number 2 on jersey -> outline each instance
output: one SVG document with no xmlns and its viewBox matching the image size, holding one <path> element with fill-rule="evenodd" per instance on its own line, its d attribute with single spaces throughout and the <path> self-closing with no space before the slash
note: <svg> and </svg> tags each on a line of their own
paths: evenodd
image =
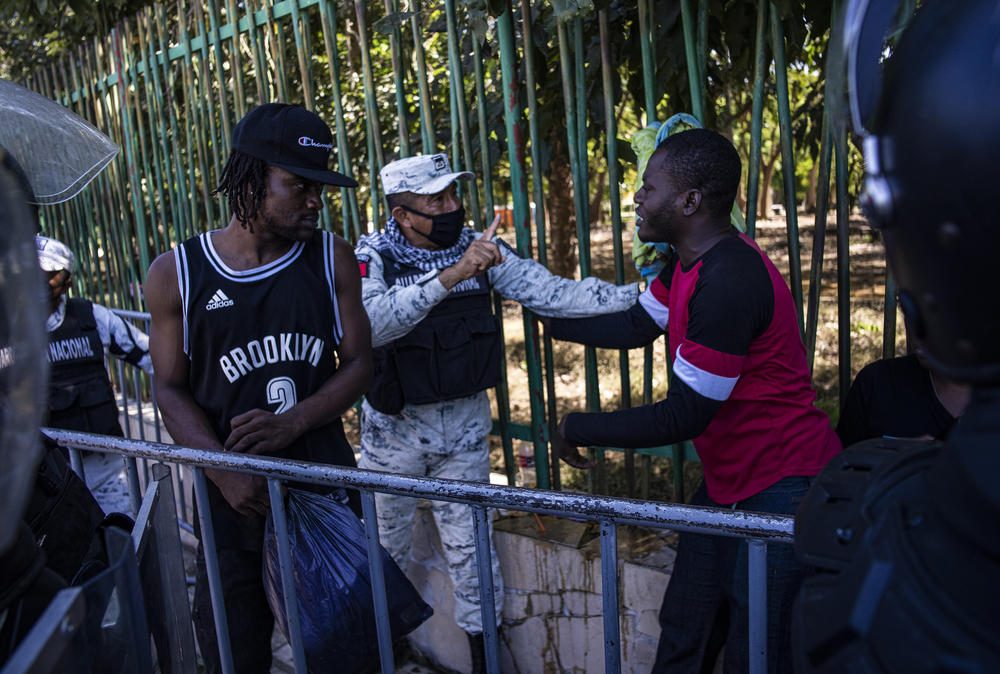
<svg viewBox="0 0 1000 674">
<path fill-rule="evenodd" d="M 274 410 L 274 414 L 280 414 L 286 411 L 292 407 L 297 403 L 297 398 L 295 382 L 288 377 L 277 377 L 268 381 L 266 389 L 268 404 L 277 404 L 278 408 Z"/>
</svg>

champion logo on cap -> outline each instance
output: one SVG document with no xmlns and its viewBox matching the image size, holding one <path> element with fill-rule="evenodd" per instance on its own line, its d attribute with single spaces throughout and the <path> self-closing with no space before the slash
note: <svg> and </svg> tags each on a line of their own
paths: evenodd
<svg viewBox="0 0 1000 674">
<path fill-rule="evenodd" d="M 332 134 L 328 126 L 317 114 L 297 105 L 278 103 L 266 103 L 251 110 L 233 129 L 232 149 L 264 161 L 269 165 L 283 169 L 308 180 L 330 185 L 345 187 L 356 187 L 357 183 L 351 178 L 328 168 L 329 156 L 334 147 Z"/>
<path fill-rule="evenodd" d="M 302 146 L 309 147 L 315 147 L 322 148 L 328 150 L 332 150 L 333 146 L 332 144 L 326 144 L 320 143 L 311 138 L 307 136 L 302 136 L 298 138 L 298 144 Z"/>
</svg>

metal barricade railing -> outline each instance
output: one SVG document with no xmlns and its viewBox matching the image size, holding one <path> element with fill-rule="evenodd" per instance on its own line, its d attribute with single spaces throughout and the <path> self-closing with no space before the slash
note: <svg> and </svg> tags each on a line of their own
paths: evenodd
<svg viewBox="0 0 1000 674">
<path fill-rule="evenodd" d="M 585 494 L 577 494 L 376 472 L 270 457 L 218 452 L 54 429 L 43 429 L 53 440 L 70 449 L 117 453 L 135 459 L 163 461 L 193 468 L 195 487 L 217 633 L 225 673 L 233 670 L 211 520 L 208 516 L 205 467 L 251 473 L 267 478 L 279 549 L 279 564 L 290 618 L 296 602 L 289 564 L 290 554 L 280 486 L 285 480 L 357 489 L 361 492 L 383 673 L 393 671 L 385 588 L 377 579 L 382 579 L 381 556 L 376 554 L 378 537 L 374 492 L 470 504 L 475 514 L 476 547 L 488 672 L 500 672 L 497 628 L 493 619 L 493 587 L 487 524 L 490 507 L 558 516 L 582 517 L 600 523 L 605 666 L 608 673 L 621 672 L 616 531 L 617 525 L 635 525 L 749 539 L 749 661 L 751 673 L 766 672 L 767 612 L 766 554 L 769 543 L 786 544 L 792 542 L 793 518 L 786 516 L 680 505 Z M 306 672 L 301 635 L 295 620 L 289 620 L 289 636 L 297 672 Z"/>
</svg>

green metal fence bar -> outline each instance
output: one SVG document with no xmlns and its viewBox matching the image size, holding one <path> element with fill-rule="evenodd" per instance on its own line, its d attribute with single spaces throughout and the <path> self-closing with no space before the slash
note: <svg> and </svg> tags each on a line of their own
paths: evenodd
<svg viewBox="0 0 1000 674">
<path fill-rule="evenodd" d="M 88 194 L 56 206 L 54 210 L 58 214 L 52 223 L 45 223 L 51 228 L 47 233 L 67 243 L 80 259 L 97 259 L 97 252 L 89 230 L 85 225 L 88 221 L 85 215 L 87 202 L 92 203 L 92 195 L 89 189 Z M 46 89 L 54 94 L 56 89 L 67 91 L 78 79 L 77 68 L 67 67 L 67 57 L 60 60 L 58 71 L 53 63 L 49 71 L 50 77 Z M 85 292 L 96 293 L 96 297 L 102 297 L 104 290 L 104 280 L 100 274 L 89 278 L 79 278 L 82 274 L 76 273 L 73 282 L 77 288 L 85 288 Z M 73 103 L 66 106 L 79 115 L 86 115 L 87 101 L 80 99 Z"/>
<path fill-rule="evenodd" d="M 128 183 L 127 175 L 122 175 L 129 167 L 122 167 L 123 162 L 120 158 L 108 167 L 108 184 L 112 186 L 115 194 L 115 215 L 128 213 L 131 209 L 127 204 L 130 200 L 126 194 Z M 109 125 L 106 129 L 122 149 L 124 154 L 126 139 L 123 138 L 121 124 L 121 113 L 117 92 L 113 92 L 109 89 L 101 99 Z M 135 275 L 129 267 L 133 260 L 118 245 L 113 250 L 116 263 L 116 276 L 120 301 L 129 302 L 127 289 Z M 113 217 L 111 221 L 112 241 L 124 241 L 124 218 Z M 105 53 L 103 44 L 99 43 L 97 66 L 101 73 L 106 58 L 113 61 L 111 54 Z M 121 306 L 131 306 L 130 302 Z"/>
<path fill-rule="evenodd" d="M 576 109 L 574 103 L 574 92 L 572 86 L 573 79 L 571 71 L 572 58 L 569 51 L 566 22 L 560 19 L 557 25 L 558 41 L 560 58 L 559 59 L 562 85 L 567 136 L 567 150 L 571 167 L 574 184 L 574 209 L 577 220 L 577 231 L 579 236 L 579 224 L 583 217 L 584 210 L 579 203 L 583 190 L 578 185 L 579 176 L 576 169 L 579 165 L 577 136 Z"/>
<path fill-rule="evenodd" d="M 411 153 L 409 137 L 409 127 L 407 119 L 407 108 L 405 98 L 404 66 L 401 52 L 402 48 L 401 31 L 398 22 L 394 22 L 392 29 L 389 35 L 391 59 L 393 74 L 397 115 L 397 130 L 400 146 L 400 157 L 408 157 Z M 397 0 L 384 0 L 386 15 L 392 15 L 398 12 Z"/>
<path fill-rule="evenodd" d="M 227 61 L 223 56 L 221 41 L 218 29 L 219 25 L 217 4 L 211 3 L 205 3 L 208 11 L 209 25 L 208 40 L 211 44 L 211 58 L 214 63 L 215 81 L 218 92 L 219 106 L 219 116 L 221 124 L 221 136 L 220 153 L 222 157 L 228 156 L 229 145 L 231 136 L 231 115 L 227 92 L 227 88 L 223 73 L 225 72 L 224 65 Z"/>
<path fill-rule="evenodd" d="M 897 308 L 896 295 L 896 284 L 889 268 L 886 266 L 884 302 L 882 358 L 887 359 L 895 357 L 895 341 Z"/>
<path fill-rule="evenodd" d="M 481 49 L 478 38 L 474 33 L 471 37 L 473 51 L 474 79 L 477 107 L 478 131 L 485 203 L 487 217 L 486 222 L 491 222 L 495 211 L 492 176 L 492 167 L 490 161 L 486 111 L 487 103 Z M 501 445 L 505 458 L 505 465 L 509 484 L 515 484 L 514 455 L 511 436 L 510 401 L 509 385 L 506 370 L 504 366 L 501 379 L 495 388 Z M 502 341 L 506 343 L 503 333 L 503 305 L 499 294 L 493 293 L 493 311 L 500 321 Z"/>
<path fill-rule="evenodd" d="M 575 123 L 576 121 L 577 162 L 575 168 L 574 192 L 579 195 L 579 208 L 577 220 L 578 248 L 581 278 L 591 275 L 589 192 L 589 157 L 587 137 L 587 123 L 588 119 L 585 72 L 585 54 L 583 39 L 583 17 L 578 13 L 573 20 L 573 36 L 574 94 L 572 100 L 576 106 Z M 594 364 L 596 376 L 596 359 Z"/>
<path fill-rule="evenodd" d="M 245 23 L 254 65 L 254 81 L 257 92 L 257 102 L 262 104 L 271 101 L 266 75 L 267 71 L 266 62 L 262 46 L 258 39 L 257 23 L 254 17 L 253 3 L 249 0 L 243 4 L 244 17 L 238 20 L 237 27 Z M 234 31 L 233 36 L 234 40 L 238 40 L 238 35 Z M 163 53 L 167 55 L 169 61 L 169 52 L 164 49 Z"/>
<path fill-rule="evenodd" d="M 232 71 L 235 75 L 232 79 L 234 99 L 234 105 L 235 119 L 241 119 L 247 111 L 246 106 L 242 52 L 240 42 L 240 32 L 238 28 L 239 18 L 235 0 L 227 0 L 226 9 L 227 24 L 230 28 L 230 51 L 232 62 Z"/>
<path fill-rule="evenodd" d="M 539 115 L 535 74 L 535 50 L 532 38 L 532 20 L 530 0 L 521 0 L 524 72 L 528 117 L 529 141 L 532 181 L 533 214 L 537 247 L 537 259 L 544 266 L 548 266 L 547 245 L 545 227 L 546 221 L 544 199 L 544 187 L 541 169 L 541 140 L 538 122 Z M 552 338 L 545 330 L 542 342 L 548 435 L 549 439 L 549 476 L 550 488 L 561 489 L 560 464 L 555 445 L 551 440 L 555 435 L 558 422 L 555 387 L 555 371 Z"/>
<path fill-rule="evenodd" d="M 145 214 L 140 193 L 140 184 L 141 178 L 138 173 L 138 164 L 136 160 L 133 145 L 134 138 L 130 136 L 131 122 L 126 87 L 122 86 L 118 88 L 120 96 L 119 100 L 124 140 L 123 147 L 126 157 L 126 164 L 129 168 L 129 182 L 131 186 L 131 199 L 134 212 L 140 258 L 139 262 L 142 269 L 148 268 L 150 260 L 148 241 L 146 229 Z M 126 55 L 122 47 L 122 38 L 118 29 L 113 29 L 111 37 L 117 71 L 121 74 L 127 64 Z M 143 277 L 135 272 L 131 277 L 137 280 Z"/>
<path fill-rule="evenodd" d="M 378 106 L 369 50 L 366 11 L 365 4 L 359 0 L 355 0 L 354 5 L 358 26 L 362 64 L 369 155 L 370 195 L 371 216 L 374 227 L 379 227 L 381 220 L 381 207 L 377 177 L 381 168 L 385 163 L 383 152 L 383 145 L 378 114 Z"/>
<path fill-rule="evenodd" d="M 769 61 L 766 57 L 766 47 L 768 28 L 768 10 L 770 2 L 758 2 L 755 41 L 755 59 L 751 127 L 751 141 L 747 182 L 746 235 L 754 239 L 759 194 L 764 94 L 764 83 L 769 66 Z"/>
<path fill-rule="evenodd" d="M 169 210 L 173 239 L 177 241 L 183 240 L 182 208 L 179 204 L 180 176 L 174 171 L 175 165 L 172 154 L 167 147 L 167 133 L 163 132 L 171 126 L 163 111 L 171 106 L 171 94 L 162 87 L 159 68 L 155 58 L 155 43 L 152 30 L 152 10 L 147 8 L 142 14 L 140 39 L 143 43 L 144 56 L 143 61 L 147 72 L 144 78 L 146 98 L 149 104 L 150 124 L 151 129 L 157 130 L 156 137 L 157 142 L 153 143 L 155 161 L 161 172 L 159 179 L 161 191 L 161 204 Z M 164 231 L 166 243 L 170 241 L 170 231 Z M 165 244 L 162 250 L 169 246 Z"/>
<path fill-rule="evenodd" d="M 586 130 L 585 107 L 582 111 L 578 101 L 584 89 L 582 64 L 578 63 L 583 57 L 581 27 L 582 21 L 578 15 L 574 20 L 574 51 L 570 57 L 568 26 L 565 20 L 558 20 L 558 34 L 562 82 L 566 113 L 567 141 L 574 192 L 574 205 L 578 243 L 578 256 L 581 278 L 590 274 L 590 260 L 587 246 L 589 239 L 588 197 L 587 192 L 588 180 L 586 150 Z M 596 385 L 597 380 L 596 353 L 593 347 L 585 347 L 584 358 L 587 410 L 591 412 L 600 411 L 599 394 Z M 590 448 L 597 461 L 596 476 L 592 473 L 588 474 L 588 481 L 596 481 L 597 489 L 603 491 L 606 484 L 606 474 L 603 449 Z M 577 41 L 577 35 L 581 35 L 581 39 Z"/>
<path fill-rule="evenodd" d="M 195 3 L 194 7 L 195 27 L 203 37 L 197 55 L 198 70 L 200 74 L 199 89 L 204 93 L 200 100 L 202 118 L 206 125 L 204 130 L 206 135 L 206 147 L 210 153 L 210 168 L 218 167 L 224 159 L 225 155 L 221 154 L 217 140 L 220 134 L 217 130 L 216 111 L 221 102 L 217 105 L 213 90 L 210 63 L 211 57 L 209 47 L 209 42 L 202 3 Z"/>
<path fill-rule="evenodd" d="M 449 106 L 449 121 L 448 128 L 450 135 L 451 164 L 454 168 L 462 165 L 461 152 L 460 127 L 458 121 L 458 86 L 455 84 L 453 71 L 449 65 L 448 82 Z M 460 197 L 462 193 L 462 187 L 459 182 L 457 189 Z"/>
<path fill-rule="evenodd" d="M 809 369 L 813 372 L 817 337 L 822 273 L 829 202 L 830 173 L 832 154 L 832 138 L 828 112 L 824 109 L 821 133 L 821 145 L 819 161 L 815 220 L 806 326 L 805 343 Z"/>
<path fill-rule="evenodd" d="M 656 105 L 654 89 L 655 77 L 655 69 L 654 46 L 652 38 L 652 28 L 655 24 L 651 4 L 646 0 L 639 0 L 638 9 L 639 38 L 643 71 L 643 89 L 646 119 L 644 124 L 648 126 L 656 121 Z M 642 404 L 647 405 L 652 403 L 653 389 L 653 345 L 648 345 L 643 350 L 643 389 Z M 650 477 L 652 470 L 652 461 L 649 455 L 640 454 L 640 469 L 639 498 L 648 498 L 650 493 Z"/>
<path fill-rule="evenodd" d="M 699 77 L 698 58 L 696 51 L 696 30 L 690 4 L 692 0 L 680 0 L 681 8 L 688 79 L 692 112 L 697 119 L 704 124 L 704 95 L 702 83 Z"/>
<path fill-rule="evenodd" d="M 145 200 L 148 204 L 150 244 L 152 251 L 162 250 L 162 242 L 159 233 L 159 220 L 163 212 L 163 203 L 161 198 L 158 206 L 156 196 L 160 194 L 158 164 L 150 164 L 150 156 L 152 149 L 148 146 L 152 141 L 152 128 L 148 129 L 144 119 L 144 109 L 148 113 L 151 107 L 148 101 L 143 106 L 140 78 L 135 67 L 135 62 L 128 58 L 130 54 L 126 49 L 124 53 L 127 59 L 125 79 L 128 84 L 123 89 L 134 123 L 132 136 L 139 155 L 143 175 L 137 178 L 136 188 L 140 189 L 145 184 Z M 122 23 L 124 41 L 141 43 L 141 38 L 135 40 L 137 24 L 126 19 Z M 140 274 L 137 278 L 140 282 L 148 265 L 144 265 L 140 270 Z M 137 304 L 131 308 L 140 308 Z"/>
<path fill-rule="evenodd" d="M 99 266 L 102 252 L 100 236 L 105 233 L 104 228 L 97 225 L 92 218 L 92 214 L 100 212 L 95 187 L 89 187 L 84 190 L 79 199 L 70 201 L 74 203 L 77 221 L 91 223 L 92 227 L 88 228 L 88 243 L 89 259 L 95 261 L 95 266 Z M 111 295 L 108 288 L 110 280 L 101 273 L 97 273 L 94 279 L 97 294 L 98 302 L 106 304 L 110 302 Z M 75 112 L 85 118 L 92 119 L 93 96 L 85 98 L 80 96 L 75 107 Z M 70 68 L 72 76 L 72 85 L 75 90 L 83 90 L 84 82 L 80 76 L 80 67 Z M 82 64 L 87 55 L 80 46 L 76 52 L 76 58 L 78 63 Z"/>
<path fill-rule="evenodd" d="M 59 215 L 57 222 L 62 226 L 62 230 L 54 237 L 67 243 L 74 250 L 83 250 L 84 234 L 81 230 L 82 224 L 72 204 L 64 202 L 55 206 L 55 210 Z M 46 90 L 53 93 L 60 90 L 65 91 L 67 87 L 66 61 L 68 57 L 64 57 L 57 63 L 51 63 L 47 73 Z M 87 278 L 73 280 L 78 287 L 87 287 L 91 279 Z"/>
<path fill-rule="evenodd" d="M 349 177 L 354 178 L 342 98 L 340 68 L 337 46 L 336 21 L 336 4 L 325 2 L 320 4 L 321 25 L 323 30 L 325 51 L 330 67 L 330 76 L 337 142 L 338 171 Z M 343 236 L 349 240 L 357 241 L 362 234 L 358 198 L 354 189 L 340 188 Z"/>
<path fill-rule="evenodd" d="M 810 373 L 814 372 L 823 265 L 828 221 L 831 169 L 831 164 L 834 151 L 833 125 L 827 103 L 834 99 L 835 94 L 832 81 L 828 80 L 824 82 L 824 104 L 821 125 L 821 137 L 817 184 L 817 197 L 811 267 L 811 277 L 805 339 L 806 351 Z M 831 26 L 835 24 L 839 12 L 835 1 L 831 9 Z M 827 40 L 827 51 L 834 37 L 831 32 Z"/>
<path fill-rule="evenodd" d="M 125 78 L 126 86 L 122 88 L 130 117 L 133 121 L 130 125 L 130 134 L 133 140 L 133 145 L 138 155 L 140 173 L 133 188 L 137 190 L 140 202 L 145 204 L 143 211 L 149 214 L 147 234 L 147 251 L 157 251 L 162 244 L 159 234 L 159 218 L 162 212 L 161 208 L 157 207 L 156 190 L 152 184 L 156 179 L 156 172 L 150 162 L 151 149 L 149 147 L 152 135 L 144 120 L 144 108 L 148 108 L 148 104 L 143 104 L 141 83 L 137 71 L 138 58 L 142 53 L 134 54 L 131 50 L 122 49 L 125 65 Z M 122 40 L 126 44 L 138 42 L 134 22 L 127 19 L 122 22 Z M 141 284 L 146 266 L 141 266 L 136 281 Z M 147 252 L 148 259 L 152 260 L 152 255 Z M 138 304 L 131 308 L 141 308 Z"/>
<path fill-rule="evenodd" d="M 642 67 L 644 102 L 644 106 L 646 114 L 646 126 L 656 120 L 656 104 L 653 86 L 655 79 L 655 68 L 652 51 L 653 47 L 651 33 L 649 0 L 639 0 L 637 9 L 639 30 L 640 52 Z"/>
<path fill-rule="evenodd" d="M 523 142 L 520 124 L 523 112 L 518 99 L 515 57 L 516 47 L 514 36 L 512 3 L 507 0 L 504 12 L 498 17 L 496 25 L 499 40 L 505 128 L 513 205 L 513 214 L 519 255 L 530 255 L 531 245 L 530 219 Z M 548 428 L 546 424 L 543 400 L 537 322 L 533 320 L 530 310 L 523 310 L 523 320 L 533 441 L 536 464 L 536 478 L 540 488 L 550 487 L 548 453 Z M 505 457 L 506 464 L 511 466 L 513 457 Z"/>
<path fill-rule="evenodd" d="M 708 47 L 708 17 L 709 11 L 708 0 L 698 0 L 697 31 L 697 39 L 696 46 L 699 84 L 702 92 L 702 105 L 704 111 L 707 104 L 707 88 L 708 84 L 707 69 Z"/>
<path fill-rule="evenodd" d="M 460 137 L 463 161 L 455 167 L 460 166 L 465 170 L 474 171 L 475 166 L 472 149 L 464 82 L 464 78 L 459 49 L 458 24 L 454 0 L 445 0 L 450 85 L 453 93 Z M 474 177 L 463 186 L 463 195 L 467 194 L 475 228 L 480 231 L 483 227 L 482 213 L 480 207 L 478 189 L 478 181 Z M 453 118 L 452 124 L 457 120 Z"/>
<path fill-rule="evenodd" d="M 285 53 L 285 45 L 284 32 L 281 24 L 276 17 L 272 17 L 271 6 L 268 4 L 269 0 L 260 0 L 260 4 L 264 12 L 266 36 L 265 40 L 275 64 L 275 69 L 266 70 L 274 75 L 274 82 L 277 89 L 277 96 L 279 101 L 286 102 L 290 100 L 290 94 L 285 73 L 287 72 L 284 59 Z"/>
<path fill-rule="evenodd" d="M 156 132 L 159 122 L 160 97 L 153 87 L 153 75 L 158 71 L 152 61 L 148 47 L 152 44 L 147 38 L 147 9 L 136 16 L 135 28 L 140 46 L 141 63 L 145 66 L 146 75 L 140 78 L 145 105 L 146 120 L 149 131 L 143 135 L 144 143 L 148 141 L 152 170 L 152 175 L 147 171 L 147 178 L 155 182 L 156 206 L 151 209 L 153 239 L 153 251 L 160 251 L 168 248 L 170 228 L 167 223 L 167 219 L 174 210 L 172 200 L 168 207 L 168 180 L 165 175 L 165 171 L 169 165 L 165 153 L 161 153 L 161 145 L 157 141 L 163 139 L 163 134 Z M 151 200 L 154 190 L 150 190 Z"/>
<path fill-rule="evenodd" d="M 185 47 L 184 53 L 183 84 L 185 93 L 184 100 L 188 121 L 188 178 L 189 186 L 199 186 L 201 191 L 201 200 L 204 211 L 204 223 L 212 223 L 216 221 L 208 186 L 209 170 L 207 160 L 206 140 L 204 135 L 207 125 L 203 119 L 201 106 L 197 104 L 200 100 L 196 93 L 195 84 L 193 80 L 194 64 L 186 25 L 182 20 L 179 25 L 182 43 Z M 192 224 L 199 222 L 195 206 L 199 200 L 189 197 L 192 204 Z M 200 172 L 201 180 L 199 184 L 195 173 L 196 165 Z"/>
<path fill-rule="evenodd" d="M 110 129 L 123 150 L 118 161 L 112 164 L 109 179 L 116 190 L 118 213 L 122 216 L 112 222 L 114 234 L 112 241 L 128 241 L 127 222 L 125 215 L 135 207 L 132 200 L 134 195 L 129 173 L 128 156 L 124 151 L 130 142 L 124 123 L 124 111 L 121 102 L 121 93 L 117 87 L 113 90 L 109 88 L 103 100 Z M 121 246 L 114 246 L 118 268 L 118 289 L 119 299 L 122 307 L 132 307 L 132 293 L 133 281 L 138 275 L 132 251 Z M 114 32 L 101 47 L 105 50 L 98 61 L 99 65 L 103 63 L 122 81 L 118 74 L 120 67 L 116 58 L 116 42 Z"/>
<path fill-rule="evenodd" d="M 145 24 L 146 35 L 150 45 L 152 65 L 146 73 L 146 80 L 152 79 L 153 96 L 159 114 L 158 123 L 160 150 L 166 164 L 165 175 L 167 179 L 173 227 L 173 240 L 180 241 L 186 239 L 193 233 L 193 200 L 189 198 L 189 190 L 184 165 L 186 157 L 182 143 L 179 124 L 180 110 L 176 95 L 177 85 L 176 68 L 172 68 L 168 59 L 160 59 L 159 54 L 166 53 L 167 45 L 164 26 L 166 22 L 162 4 L 148 9 Z"/>
<path fill-rule="evenodd" d="M 836 130 L 834 145 L 836 162 L 837 218 L 838 334 L 838 365 L 839 401 L 842 406 L 848 392 L 851 380 L 851 359 L 850 346 L 851 332 L 850 309 L 850 260 L 849 237 L 849 210 L 847 194 L 848 159 L 847 134 L 843 128 Z"/>
<path fill-rule="evenodd" d="M 104 274 L 98 272 L 98 287 L 104 302 L 110 305 L 117 304 L 118 298 L 113 297 L 115 281 L 113 274 L 114 254 L 111 250 L 108 235 L 108 227 L 102 226 L 96 236 L 98 246 L 103 247 Z M 78 56 L 82 78 L 86 85 L 87 96 L 80 98 L 81 112 L 85 110 L 87 119 L 101 120 L 96 83 L 89 68 L 92 52 L 81 49 Z M 89 197 L 91 208 L 89 215 L 98 214 L 98 222 L 108 223 L 112 206 L 111 198 L 101 199 L 97 197 L 98 192 L 107 194 L 106 176 L 102 173 L 98 177 L 96 181 L 85 190 Z M 101 256 L 95 255 L 93 260 L 100 260 Z"/>
<path fill-rule="evenodd" d="M 624 259 L 621 240 L 622 236 L 621 204 L 618 169 L 618 160 L 616 143 L 617 129 L 613 91 L 613 66 L 610 53 L 607 10 L 599 10 L 598 14 L 601 51 L 602 81 L 605 121 L 605 141 L 608 171 L 608 183 L 615 267 L 615 280 L 618 285 L 624 284 Z M 631 408 L 631 388 L 628 350 L 620 350 L 618 355 L 619 359 L 621 408 Z M 626 497 L 635 497 L 635 450 L 626 448 L 624 452 L 625 463 Z"/>
<path fill-rule="evenodd" d="M 302 87 L 302 104 L 308 109 L 315 110 L 315 99 L 313 83 L 311 72 L 311 52 L 308 46 L 307 38 L 308 32 L 303 30 L 303 23 L 304 19 L 301 15 L 297 3 L 293 2 L 291 6 L 291 14 L 290 27 L 293 35 L 297 56 L 300 75 L 299 79 Z"/>
<path fill-rule="evenodd" d="M 774 59 L 781 143 L 782 173 L 784 181 L 787 241 L 789 258 L 789 283 L 795 305 L 800 336 L 804 334 L 803 292 L 802 283 L 801 260 L 795 188 L 795 164 L 792 143 L 792 129 L 785 54 L 785 41 L 779 13 L 772 3 L 771 12 L 771 25 L 772 53 Z"/>
<path fill-rule="evenodd" d="M 422 150 L 424 154 L 431 154 L 435 152 L 434 129 L 431 106 L 431 98 L 426 74 L 427 70 L 424 49 L 421 18 L 421 0 L 413 0 L 411 7 L 411 29 L 413 37 L 414 55 L 416 62 L 416 78 L 419 92 Z"/>
</svg>

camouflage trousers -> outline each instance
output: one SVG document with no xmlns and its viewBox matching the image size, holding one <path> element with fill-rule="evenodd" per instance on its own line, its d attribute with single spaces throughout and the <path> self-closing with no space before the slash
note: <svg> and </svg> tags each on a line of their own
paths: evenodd
<svg viewBox="0 0 1000 674">
<path fill-rule="evenodd" d="M 444 402 L 421 405 L 407 405 L 398 415 L 387 415 L 372 409 L 366 400 L 363 404 L 361 438 L 362 451 L 359 468 L 428 477 L 485 482 L 489 480 L 488 435 L 491 424 L 488 394 L 483 392 L 473 396 Z M 483 631 L 472 510 L 468 505 L 432 500 L 431 507 L 454 588 L 456 622 L 465 632 L 478 633 Z M 380 540 L 395 561 L 405 570 L 410 555 L 417 498 L 377 493 L 376 502 Z M 500 623 L 503 595 L 503 586 L 490 523 L 490 547 L 495 594 L 496 624 Z"/>
</svg>

